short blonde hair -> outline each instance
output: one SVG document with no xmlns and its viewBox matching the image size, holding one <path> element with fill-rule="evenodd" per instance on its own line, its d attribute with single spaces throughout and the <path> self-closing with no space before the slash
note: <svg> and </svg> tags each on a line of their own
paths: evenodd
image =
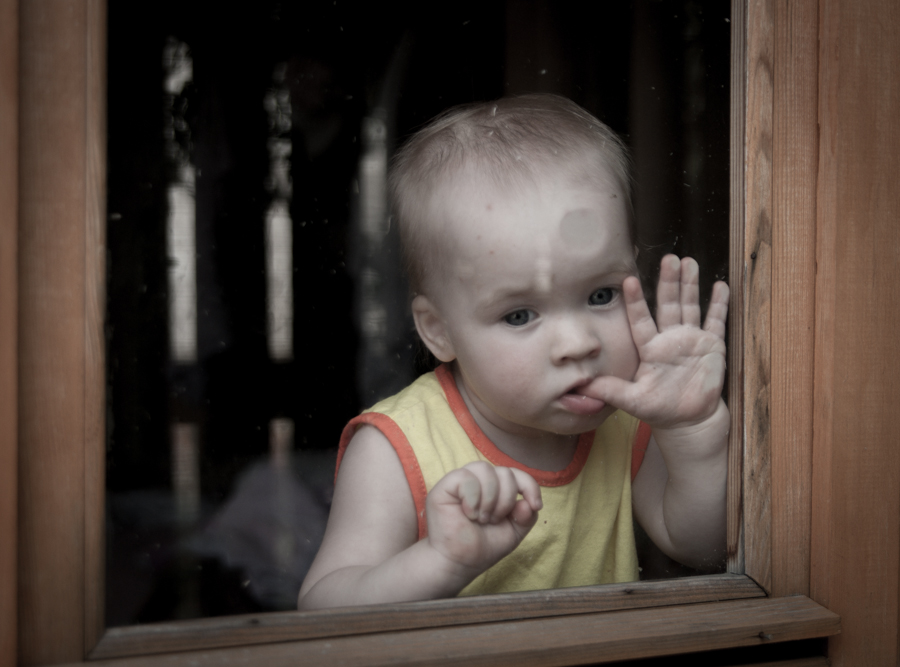
<svg viewBox="0 0 900 667">
<path fill-rule="evenodd" d="M 467 170 L 472 170 L 502 188 L 532 185 L 550 168 L 564 170 L 565 175 L 583 184 L 601 183 L 611 175 L 625 197 L 632 246 L 636 244 L 629 156 L 624 143 L 611 129 L 575 103 L 562 97 L 548 94 L 532 94 L 455 107 L 437 117 L 413 135 L 394 156 L 389 179 L 392 213 L 399 226 L 403 255 L 412 293 L 420 293 L 429 268 L 442 266 L 442 255 L 435 238 L 428 231 L 430 197 L 445 181 Z"/>
</svg>

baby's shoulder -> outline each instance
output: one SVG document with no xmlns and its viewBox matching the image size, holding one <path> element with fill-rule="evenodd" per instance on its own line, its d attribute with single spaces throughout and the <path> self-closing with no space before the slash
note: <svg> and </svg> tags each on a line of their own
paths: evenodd
<svg viewBox="0 0 900 667">
<path fill-rule="evenodd" d="M 392 415 L 431 404 L 436 400 L 447 402 L 441 384 L 435 372 L 429 372 L 422 375 L 397 393 L 381 400 L 366 410 L 363 414 L 371 412 Z"/>
</svg>

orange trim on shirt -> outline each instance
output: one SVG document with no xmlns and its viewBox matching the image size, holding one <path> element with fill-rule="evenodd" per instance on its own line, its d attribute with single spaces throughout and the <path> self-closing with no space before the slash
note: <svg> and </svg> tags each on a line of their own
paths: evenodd
<svg viewBox="0 0 900 667">
<path fill-rule="evenodd" d="M 380 413 L 364 413 L 351 420 L 343 430 L 340 441 L 336 465 L 335 480 L 347 446 L 358 428 L 363 425 L 370 425 L 375 427 L 386 437 L 397 453 L 413 496 L 418 524 L 419 539 L 427 535 L 427 522 L 425 514 L 425 504 L 427 493 L 425 481 L 414 452 L 405 435 L 396 423 L 389 417 Z"/>
<path fill-rule="evenodd" d="M 437 377 L 453 412 L 466 433 L 478 450 L 494 465 L 517 468 L 528 473 L 543 487 L 564 486 L 574 480 L 584 467 L 593 444 L 595 430 L 580 435 L 572 462 L 563 470 L 554 472 L 535 469 L 519 463 L 498 449 L 483 432 L 474 420 L 457 388 L 452 372 L 447 365 L 441 365 L 434 371 Z M 425 511 L 427 488 L 415 454 L 406 436 L 394 420 L 384 414 L 368 412 L 353 418 L 345 427 L 341 435 L 336 464 L 335 480 L 347 447 L 359 426 L 370 425 L 378 429 L 388 440 L 398 455 L 413 497 L 417 518 L 419 540 L 428 535 Z M 651 434 L 651 429 L 647 424 L 640 422 L 632 445 L 631 480 L 635 478 L 644 458 Z"/>
<path fill-rule="evenodd" d="M 634 481 L 642 463 L 647 450 L 652 432 L 650 426 L 644 422 L 640 422 L 635 437 L 632 449 L 631 470 L 631 480 Z"/>
<path fill-rule="evenodd" d="M 458 389 L 452 372 L 448 365 L 444 364 L 434 370 L 452 410 L 458 421 L 476 448 L 494 465 L 519 469 L 531 475 L 540 486 L 550 487 L 563 486 L 573 481 L 580 473 L 587 461 L 594 439 L 594 431 L 583 433 L 579 437 L 573 459 L 567 467 L 559 471 L 547 471 L 535 469 L 521 464 L 504 453 L 487 437 L 476 423 Z"/>
</svg>

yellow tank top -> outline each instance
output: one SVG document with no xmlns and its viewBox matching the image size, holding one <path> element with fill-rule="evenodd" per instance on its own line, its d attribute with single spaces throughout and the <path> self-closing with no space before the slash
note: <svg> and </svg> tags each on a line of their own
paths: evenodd
<svg viewBox="0 0 900 667">
<path fill-rule="evenodd" d="M 650 428 L 620 410 L 611 416 L 595 431 L 580 435 L 572 462 L 562 471 L 550 472 L 526 467 L 501 452 L 477 426 L 458 390 L 449 366 L 441 366 L 434 372 L 423 375 L 403 391 L 380 402 L 350 422 L 342 434 L 337 465 L 357 428 L 364 424 L 375 426 L 387 437 L 399 456 L 416 505 L 420 539 L 426 535 L 425 497 L 442 476 L 473 461 L 487 461 L 495 465 L 518 468 L 532 475 L 541 487 L 543 506 L 536 525 L 514 551 L 474 580 L 459 595 L 471 595 L 589 585 L 637 580 L 638 570 L 631 511 L 631 483 L 649 440 Z"/>
</svg>

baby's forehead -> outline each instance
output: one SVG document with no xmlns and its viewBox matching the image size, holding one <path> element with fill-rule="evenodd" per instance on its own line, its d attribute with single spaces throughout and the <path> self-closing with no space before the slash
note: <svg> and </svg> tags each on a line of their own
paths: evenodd
<svg viewBox="0 0 900 667">
<path fill-rule="evenodd" d="M 425 277 L 431 291 L 448 291 L 461 279 L 466 280 L 486 268 L 530 266 L 543 257 L 548 269 L 558 270 L 560 261 L 580 261 L 607 248 L 626 265 L 634 264 L 633 247 L 629 237 L 628 216 L 621 189 L 611 182 L 582 183 L 568 179 L 551 178 L 544 182 L 535 182 L 509 187 L 471 178 L 448 185 L 434 201 L 428 242 L 434 260 L 425 265 Z"/>
<path fill-rule="evenodd" d="M 429 199 L 429 219 L 436 223 L 435 230 L 444 235 L 471 232 L 474 225 L 486 235 L 514 235 L 541 230 L 548 233 L 559 232 L 567 236 L 608 224 L 627 223 L 627 195 L 614 176 L 607 171 L 557 170 L 530 173 L 520 178 L 504 175 L 499 177 L 476 170 L 456 175 L 436 185 Z M 548 214 L 532 215 L 537 209 Z"/>
<path fill-rule="evenodd" d="M 430 185 L 437 192 L 447 189 L 461 193 L 501 196 L 518 196 L 538 190 L 546 190 L 562 184 L 595 190 L 624 189 L 617 171 L 605 155 L 597 151 L 586 149 L 578 152 L 550 153 L 543 149 L 523 150 L 512 160 L 499 158 L 494 160 L 491 155 L 471 155 L 435 178 Z"/>
</svg>

